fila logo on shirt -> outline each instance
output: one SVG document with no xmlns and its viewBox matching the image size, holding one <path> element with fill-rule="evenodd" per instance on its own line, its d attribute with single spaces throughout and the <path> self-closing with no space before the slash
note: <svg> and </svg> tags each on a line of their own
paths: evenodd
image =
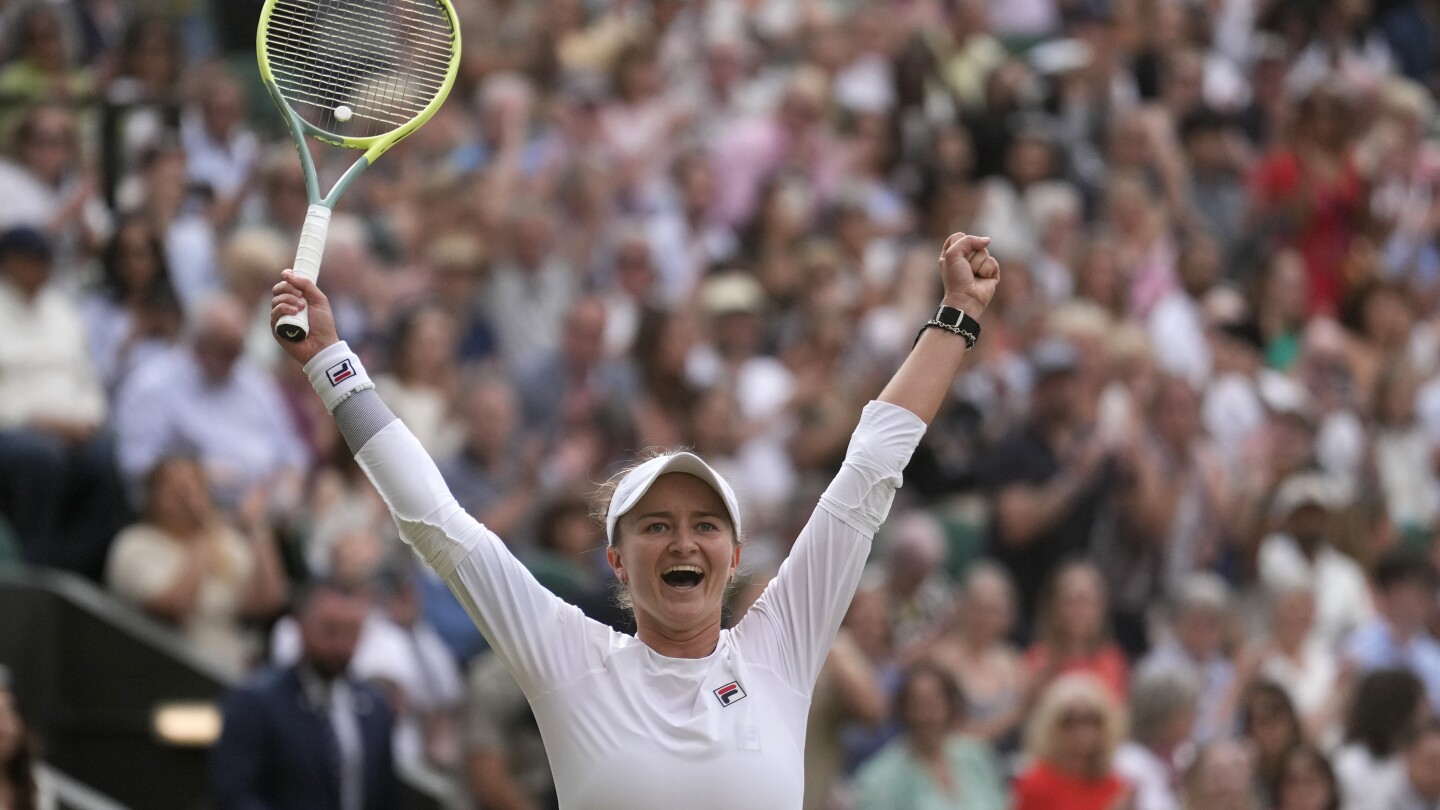
<svg viewBox="0 0 1440 810">
<path fill-rule="evenodd" d="M 342 382 L 356 375 L 356 373 L 351 359 L 348 358 L 327 369 L 326 374 L 333 387 L 337 386 Z"/>
<path fill-rule="evenodd" d="M 746 697 L 746 693 L 737 681 L 733 681 L 713 690 L 714 693 L 723 706 L 729 706 L 737 701 Z"/>
</svg>

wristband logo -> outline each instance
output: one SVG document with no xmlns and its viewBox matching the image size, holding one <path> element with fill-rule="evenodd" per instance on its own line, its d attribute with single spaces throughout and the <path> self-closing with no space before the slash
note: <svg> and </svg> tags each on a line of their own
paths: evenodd
<svg viewBox="0 0 1440 810">
<path fill-rule="evenodd" d="M 735 702 L 746 697 L 746 693 L 736 680 L 712 690 L 723 706 L 727 707 L 731 705 Z"/>
<path fill-rule="evenodd" d="M 344 381 L 357 375 L 353 364 L 352 359 L 348 358 L 328 368 L 325 374 L 333 387 L 337 387 Z"/>
</svg>

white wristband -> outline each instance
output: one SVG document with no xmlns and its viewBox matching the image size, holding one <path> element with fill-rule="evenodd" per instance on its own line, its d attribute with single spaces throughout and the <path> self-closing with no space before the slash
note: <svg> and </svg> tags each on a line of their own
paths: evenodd
<svg viewBox="0 0 1440 810">
<path fill-rule="evenodd" d="M 328 412 L 332 413 L 339 404 L 357 392 L 375 387 L 357 356 L 351 351 L 345 341 L 340 341 L 325 348 L 304 365 L 304 370 L 312 385 L 323 401 Z"/>
</svg>

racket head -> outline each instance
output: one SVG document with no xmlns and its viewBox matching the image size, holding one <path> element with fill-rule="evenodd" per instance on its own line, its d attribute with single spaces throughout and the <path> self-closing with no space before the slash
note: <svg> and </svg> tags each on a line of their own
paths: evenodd
<svg viewBox="0 0 1440 810">
<path fill-rule="evenodd" d="M 366 150 L 370 160 L 423 124 L 440 108 L 453 85 L 459 68 L 461 41 L 457 18 L 450 0 L 266 0 L 257 31 L 257 58 L 261 76 L 298 140 L 304 134 L 335 145 Z M 348 121 L 338 121 L 335 110 L 343 105 L 352 110 Z"/>
</svg>

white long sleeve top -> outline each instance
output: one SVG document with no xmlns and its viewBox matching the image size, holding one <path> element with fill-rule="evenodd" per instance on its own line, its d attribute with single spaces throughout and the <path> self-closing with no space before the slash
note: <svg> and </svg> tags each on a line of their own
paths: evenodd
<svg viewBox="0 0 1440 810">
<path fill-rule="evenodd" d="M 403 538 L 444 579 L 522 687 L 534 711 L 554 773 L 561 807 L 571 810 L 801 808 L 805 727 L 813 686 L 859 580 L 875 532 L 887 514 L 903 470 L 926 427 L 921 419 L 899 406 L 874 401 L 865 408 L 840 472 L 829 486 L 775 579 L 736 627 L 722 631 L 715 651 L 700 659 L 662 657 L 636 638 L 595 622 L 539 585 L 497 536 L 464 511 L 446 489 L 438 470 L 403 423 L 393 418 L 365 441 L 355 457 L 388 503 Z M 385 411 L 373 392 L 362 392 L 356 410 Z M 350 438 L 343 407 L 336 414 Z"/>
</svg>

